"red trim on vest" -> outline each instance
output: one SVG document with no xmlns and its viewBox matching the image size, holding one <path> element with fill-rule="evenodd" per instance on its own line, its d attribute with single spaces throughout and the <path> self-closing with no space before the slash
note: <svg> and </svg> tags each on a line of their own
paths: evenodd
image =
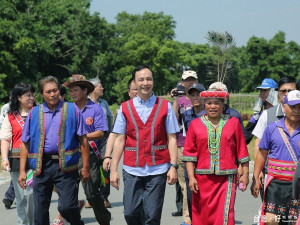
<svg viewBox="0 0 300 225">
<path fill-rule="evenodd" d="M 20 148 L 22 142 L 21 139 L 23 129 L 22 128 L 17 120 L 13 114 L 14 113 L 9 113 L 8 115 L 8 119 L 11 125 L 12 129 L 12 148 Z"/>
<path fill-rule="evenodd" d="M 122 103 L 122 112 L 127 122 L 126 133 L 126 137 L 124 153 L 124 165 L 135 167 L 144 167 L 146 162 L 148 166 L 159 165 L 165 163 L 170 162 L 170 157 L 168 148 L 167 143 L 167 135 L 166 131 L 165 122 L 168 112 L 168 100 L 163 100 L 157 97 L 156 101 L 148 119 L 145 124 L 141 120 L 133 104 L 133 100 L 132 99 L 126 102 Z"/>
</svg>

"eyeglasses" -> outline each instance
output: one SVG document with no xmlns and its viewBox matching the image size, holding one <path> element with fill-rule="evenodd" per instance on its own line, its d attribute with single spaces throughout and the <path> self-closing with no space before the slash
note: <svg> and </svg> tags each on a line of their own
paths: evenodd
<svg viewBox="0 0 300 225">
<path fill-rule="evenodd" d="M 24 96 L 26 96 L 28 98 L 35 98 L 35 95 L 33 94 L 24 94 Z"/>
<path fill-rule="evenodd" d="M 291 91 L 294 91 L 290 89 L 286 90 L 288 89 L 282 89 L 284 90 L 280 90 L 278 91 L 282 93 L 286 93 Z"/>
</svg>

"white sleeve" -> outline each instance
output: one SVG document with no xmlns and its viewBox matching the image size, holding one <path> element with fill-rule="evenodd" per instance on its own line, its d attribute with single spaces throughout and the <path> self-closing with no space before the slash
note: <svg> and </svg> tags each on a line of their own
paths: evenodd
<svg viewBox="0 0 300 225">
<path fill-rule="evenodd" d="M 267 126 L 267 110 L 263 111 L 263 112 L 259 118 L 259 119 L 253 131 L 252 132 L 253 135 L 260 139 L 262 138 L 263 134 L 264 131 Z"/>
<path fill-rule="evenodd" d="M 12 128 L 10 123 L 8 119 L 8 116 L 6 116 L 3 121 L 0 132 L 0 140 L 8 140 L 8 141 L 12 139 Z"/>
</svg>

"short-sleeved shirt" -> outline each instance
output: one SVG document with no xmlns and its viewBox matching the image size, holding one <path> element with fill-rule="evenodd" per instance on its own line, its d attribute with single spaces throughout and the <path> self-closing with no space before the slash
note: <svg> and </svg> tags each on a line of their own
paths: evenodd
<svg viewBox="0 0 300 225">
<path fill-rule="evenodd" d="M 184 129 L 183 136 L 186 136 L 187 131 L 190 124 L 192 120 L 196 119 L 197 118 L 197 114 L 195 114 L 194 109 L 195 108 L 192 108 L 184 112 L 182 116 L 183 118 L 184 127 L 182 128 Z"/>
<path fill-rule="evenodd" d="M 103 110 L 102 110 L 101 106 L 100 106 L 89 99 L 88 103 L 87 104 L 81 111 L 83 117 L 84 125 L 84 126 L 86 133 L 92 133 L 92 132 L 100 130 L 101 131 L 106 131 L 108 130 L 105 119 Z M 100 138 L 99 140 L 95 140 L 96 145 L 99 146 L 101 142 Z"/>
<path fill-rule="evenodd" d="M 132 167 L 123 165 L 123 169 L 127 172 L 133 175 L 138 176 L 144 176 L 161 174 L 167 171 L 170 167 L 170 163 L 160 164 L 162 165 L 148 166 L 146 162 L 145 167 Z M 150 98 L 144 101 L 138 96 L 133 99 L 133 104 L 139 116 L 143 123 L 147 123 L 146 122 L 151 113 L 157 98 L 153 93 Z M 167 134 L 173 134 L 179 131 L 178 123 L 174 112 L 172 107 L 170 103 L 168 103 L 168 114 L 165 123 L 166 130 Z M 120 107 L 116 119 L 113 130 L 114 133 L 122 134 L 126 134 L 126 130 L 127 124 L 126 120 L 122 112 L 122 107 Z"/>
<path fill-rule="evenodd" d="M 0 129 L 2 125 L 4 119 L 8 113 L 9 107 L 9 103 L 4 104 L 1 108 L 0 117 Z"/>
<path fill-rule="evenodd" d="M 61 120 L 61 111 L 62 103 L 60 100 L 55 110 L 53 111 L 50 110 L 46 102 L 43 103 L 43 107 L 45 134 L 44 153 L 47 154 L 58 154 L 58 133 Z M 86 134 L 86 131 L 85 131 L 83 118 L 81 112 L 77 106 L 75 105 L 77 113 L 76 112 L 77 130 L 76 132 L 78 136 L 82 136 Z M 30 120 L 33 119 L 39 119 L 37 118 L 31 118 L 31 111 L 30 113 L 25 120 L 25 124 L 24 126 L 21 140 L 24 142 L 29 142 L 31 137 L 30 132 Z"/>
<path fill-rule="evenodd" d="M 146 122 L 150 115 L 154 106 L 157 97 L 153 94 L 150 98 L 145 101 L 144 101 L 138 96 L 134 98 L 133 99 L 133 104 L 139 116 L 143 123 L 147 123 Z M 170 103 L 168 103 L 168 115 L 166 119 L 165 124 L 167 134 L 171 134 L 174 133 L 179 132 L 179 129 L 177 120 L 174 112 L 172 107 Z M 122 112 L 122 106 L 120 106 L 116 119 L 113 130 L 114 133 L 122 134 L 126 134 L 126 120 Z"/>
<path fill-rule="evenodd" d="M 13 128 L 12 127 L 10 122 L 8 118 L 8 116 L 6 115 L 3 121 L 0 132 L 0 140 L 5 140 L 10 142 L 12 139 Z M 12 171 L 19 171 L 20 167 L 20 159 L 18 158 L 9 158 L 10 163 L 10 167 Z M 29 165 L 28 161 L 27 160 L 26 166 L 26 170 L 30 168 Z M 22 118 L 24 121 L 27 115 L 27 114 L 23 114 L 22 117 Z M 7 114 L 7 110 L 6 113 Z M 12 144 L 11 142 L 10 144 Z"/>
<path fill-rule="evenodd" d="M 260 117 L 259 118 L 257 123 L 252 133 L 255 136 L 260 139 L 262 138 L 263 134 L 264 131 L 268 124 L 268 113 L 271 108 L 270 109 L 264 110 Z M 275 106 L 273 106 L 277 108 L 276 113 L 276 115 L 277 121 L 280 117 L 281 119 L 284 115 L 284 112 L 282 110 L 281 104 Z"/>
<path fill-rule="evenodd" d="M 298 159 L 299 159 L 300 153 L 300 126 L 296 129 L 292 135 L 290 135 L 284 123 L 284 118 L 283 118 L 279 120 L 280 121 L 270 123 L 266 128 L 260 141 L 259 145 L 258 145 L 260 149 L 267 150 L 269 153 L 268 157 L 274 159 L 288 161 L 293 161 L 292 157 L 291 157 L 281 136 L 279 132 L 278 127 L 282 127 L 284 132 L 292 147 L 294 151 L 297 158 Z"/>
<path fill-rule="evenodd" d="M 5 140 L 10 141 L 12 138 L 12 127 L 10 122 L 9 121 L 8 116 L 6 116 L 3 121 L 0 132 L 0 140 Z"/>
<path fill-rule="evenodd" d="M 113 116 L 111 110 L 110 111 L 109 106 L 106 100 L 99 98 L 98 101 L 98 103 L 101 107 L 103 111 L 106 122 L 107 123 L 108 131 L 111 132 L 113 123 Z"/>
<path fill-rule="evenodd" d="M 185 136 L 183 135 L 184 131 L 183 113 L 188 110 L 189 110 L 193 107 L 191 101 L 185 96 L 183 96 L 178 98 L 178 108 L 177 108 L 179 116 L 178 120 L 180 127 L 180 133 L 179 131 L 176 135 L 177 139 L 177 145 L 181 147 L 185 146 L 184 145 L 185 140 Z"/>
</svg>

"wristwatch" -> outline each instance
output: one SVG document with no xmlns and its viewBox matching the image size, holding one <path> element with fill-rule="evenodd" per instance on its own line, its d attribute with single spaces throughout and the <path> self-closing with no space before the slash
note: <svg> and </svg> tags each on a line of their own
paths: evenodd
<svg viewBox="0 0 300 225">
<path fill-rule="evenodd" d="M 170 165 L 176 169 L 180 168 L 179 167 L 179 165 L 177 164 L 172 164 Z"/>
</svg>

